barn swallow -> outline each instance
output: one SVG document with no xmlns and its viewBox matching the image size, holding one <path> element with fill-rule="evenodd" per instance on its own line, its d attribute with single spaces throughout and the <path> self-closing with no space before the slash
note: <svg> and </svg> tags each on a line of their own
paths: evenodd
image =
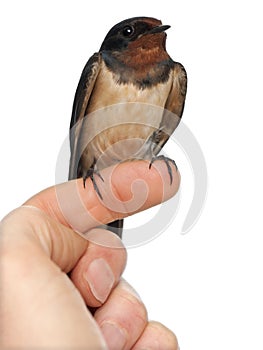
<svg viewBox="0 0 263 350">
<path fill-rule="evenodd" d="M 160 20 L 147 17 L 135 17 L 123 21 L 117 24 L 108 32 L 98 52 L 92 55 L 84 67 L 74 98 L 70 128 L 70 145 L 71 151 L 69 179 L 83 177 L 84 185 L 87 178 L 91 179 L 97 194 L 101 196 L 97 182 L 94 177 L 96 173 L 99 179 L 103 180 L 98 170 L 124 160 L 138 158 L 149 159 L 151 164 L 156 159 L 159 152 L 179 123 L 183 112 L 187 86 L 187 78 L 185 69 L 181 64 L 172 60 L 166 51 L 166 31 L 170 26 L 162 24 Z M 123 224 L 123 220 L 118 220 L 109 224 L 109 229 L 116 233 L 121 237 Z M 170 177 L 172 172 L 168 161 L 166 161 Z M 100 166 L 98 166 L 98 159 L 103 159 Z M 97 111 L 100 117 L 94 117 Z M 108 114 L 99 113 L 107 110 Z M 119 144 L 119 148 L 113 149 Z"/>
</svg>

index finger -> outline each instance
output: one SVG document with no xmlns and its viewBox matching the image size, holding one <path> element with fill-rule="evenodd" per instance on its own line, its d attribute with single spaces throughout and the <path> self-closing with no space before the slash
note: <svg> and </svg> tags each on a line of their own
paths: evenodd
<svg viewBox="0 0 263 350">
<path fill-rule="evenodd" d="M 95 190 L 91 180 L 87 179 L 85 188 L 84 188 L 82 179 L 73 180 L 49 188 L 39 193 L 28 200 L 24 205 L 31 205 L 39 208 L 66 226 L 73 228 L 77 232 L 84 233 L 99 225 L 108 223 L 118 219 L 124 218 L 134 213 L 144 210 L 169 199 L 176 193 L 179 187 L 180 180 L 180 176 L 176 168 L 172 167 L 172 173 L 173 181 L 170 185 L 170 177 L 165 162 L 161 161 L 155 161 L 149 170 L 149 162 L 145 161 L 131 161 L 101 170 L 100 174 L 102 178 L 95 176 L 102 198 L 100 198 Z"/>
</svg>

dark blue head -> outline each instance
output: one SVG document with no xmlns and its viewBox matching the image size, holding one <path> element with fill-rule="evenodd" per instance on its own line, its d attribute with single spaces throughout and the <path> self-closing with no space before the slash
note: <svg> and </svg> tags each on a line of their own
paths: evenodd
<svg viewBox="0 0 263 350">
<path fill-rule="evenodd" d="M 154 18 L 146 17 L 135 17 L 133 18 L 127 19 L 117 24 L 109 31 L 104 40 L 101 46 L 100 51 L 121 51 L 126 49 L 130 43 L 143 36 L 153 34 L 162 33 L 171 26 L 163 25 L 161 21 Z"/>
</svg>

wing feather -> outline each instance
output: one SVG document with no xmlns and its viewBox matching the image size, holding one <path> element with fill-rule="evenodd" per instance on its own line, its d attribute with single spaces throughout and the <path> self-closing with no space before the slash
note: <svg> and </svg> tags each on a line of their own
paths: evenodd
<svg viewBox="0 0 263 350">
<path fill-rule="evenodd" d="M 73 179 L 77 177 L 77 170 L 78 164 L 76 164 L 78 160 L 77 153 L 79 139 L 83 118 L 85 117 L 91 94 L 97 78 L 100 69 L 101 61 L 101 57 L 99 53 L 95 53 L 88 61 L 85 66 L 83 70 L 77 87 L 73 104 L 71 120 L 70 125 L 70 146 L 71 152 L 69 174 L 69 179 Z"/>
<path fill-rule="evenodd" d="M 159 138 L 163 140 L 159 146 L 163 147 L 163 146 L 174 131 L 178 125 L 182 117 L 184 107 L 187 88 L 187 76 L 186 71 L 183 66 L 179 63 L 175 62 L 175 65 L 172 72 L 173 76 L 173 80 L 170 92 L 165 105 L 165 109 L 160 126 L 160 133 L 163 135 Z"/>
</svg>

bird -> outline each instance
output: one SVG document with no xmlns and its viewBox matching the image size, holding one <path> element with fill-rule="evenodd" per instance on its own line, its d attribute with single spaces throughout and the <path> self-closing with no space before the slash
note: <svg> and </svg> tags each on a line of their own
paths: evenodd
<svg viewBox="0 0 263 350">
<path fill-rule="evenodd" d="M 187 88 L 187 75 L 184 66 L 180 63 L 173 60 L 166 51 L 166 32 L 171 26 L 162 24 L 160 20 L 149 17 L 134 17 L 122 21 L 112 27 L 105 37 L 99 50 L 90 57 L 83 70 L 75 93 L 70 124 L 70 153 L 69 179 L 83 178 L 83 187 L 89 177 L 99 197 L 103 200 L 98 183 L 104 180 L 100 173 L 101 169 L 129 159 L 145 159 L 150 161 L 149 169 L 156 159 L 163 159 L 166 163 L 170 178 L 172 183 L 171 161 L 176 167 L 175 162 L 158 154 L 180 122 L 183 113 Z M 123 219 L 107 224 L 107 228 L 122 238 Z"/>
</svg>

